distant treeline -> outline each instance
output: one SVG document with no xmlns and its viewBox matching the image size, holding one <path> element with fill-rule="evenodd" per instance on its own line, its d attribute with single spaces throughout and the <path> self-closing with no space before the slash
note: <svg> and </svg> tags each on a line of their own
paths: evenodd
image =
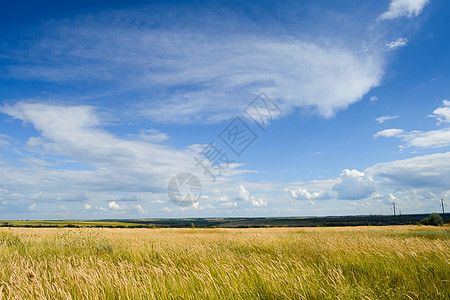
<svg viewBox="0 0 450 300">
<path fill-rule="evenodd" d="M 260 218 L 183 218 L 177 219 L 173 218 L 161 219 L 126 219 L 120 220 L 114 219 L 81 221 L 0 221 L 0 227 L 22 227 L 55 228 L 78 228 L 82 227 L 111 228 L 213 228 L 251 228 L 274 227 L 326 227 L 349 226 L 374 226 L 419 224 L 423 219 L 427 218 L 430 214 L 411 214 L 409 215 L 396 215 L 398 216 L 387 215 L 338 216 L 316 217 L 288 217 L 278 218 L 274 217 Z M 446 222 L 450 221 L 450 216 L 446 213 L 445 218 Z"/>
<path fill-rule="evenodd" d="M 405 225 L 418 224 L 430 214 L 412 214 L 410 215 L 399 215 L 395 216 L 389 215 L 374 215 L 352 216 L 338 216 L 316 217 L 308 217 L 258 218 L 201 218 L 179 219 L 152 219 L 130 220 L 122 220 L 129 223 L 148 224 L 152 224 L 156 226 L 167 227 L 187 227 L 208 228 L 248 228 L 271 227 L 326 227 L 349 226 L 373 226 L 396 225 Z M 446 214 L 445 219 L 448 223 L 450 216 Z"/>
</svg>

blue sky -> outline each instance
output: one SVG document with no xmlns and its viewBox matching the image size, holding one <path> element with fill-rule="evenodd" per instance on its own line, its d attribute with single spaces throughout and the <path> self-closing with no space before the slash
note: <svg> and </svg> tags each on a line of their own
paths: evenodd
<svg viewBox="0 0 450 300">
<path fill-rule="evenodd" d="M 32 1 L 18 1 L 4 5 L 0 17 L 0 219 L 142 218 L 147 217 L 276 216 L 390 214 L 392 201 L 404 213 L 438 212 L 440 199 L 450 197 L 450 78 L 449 73 L 450 34 L 448 22 L 450 4 L 443 0 L 393 0 L 389 1 L 303 1 L 213 2 L 75 1 L 36 3 Z M 174 175 L 187 172 L 199 177 L 203 194 L 192 206 L 180 207 L 168 199 L 167 186 Z M 240 139 L 246 148 L 239 156 L 230 149 L 238 144 L 220 139 L 239 121 L 255 139 L 247 145 Z M 255 109 L 272 108 L 273 115 L 266 115 L 263 129 L 245 113 L 245 108 Z M 208 161 L 206 154 L 211 141 L 226 161 Z M 210 164 L 215 180 L 194 159 Z"/>
</svg>

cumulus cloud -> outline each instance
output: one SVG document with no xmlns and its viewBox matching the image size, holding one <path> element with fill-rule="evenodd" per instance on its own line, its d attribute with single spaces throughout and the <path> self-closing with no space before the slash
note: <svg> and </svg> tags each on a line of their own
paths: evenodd
<svg viewBox="0 0 450 300">
<path fill-rule="evenodd" d="M 264 199 L 259 198 L 255 199 L 254 197 L 251 201 L 251 205 L 257 207 L 265 206 L 267 205 L 267 201 L 262 200 Z"/>
<path fill-rule="evenodd" d="M 393 115 L 395 116 L 383 116 L 376 118 L 376 120 L 379 124 L 383 124 L 386 121 L 395 119 L 399 117 L 398 115 Z"/>
<path fill-rule="evenodd" d="M 408 39 L 406 38 L 398 38 L 398 39 L 387 44 L 386 45 L 387 48 L 391 50 L 401 47 L 406 46 L 408 41 Z"/>
<path fill-rule="evenodd" d="M 244 185 L 239 185 L 235 187 L 238 190 L 237 195 L 238 193 L 238 199 L 249 203 L 252 206 L 258 207 L 265 206 L 267 205 L 267 201 L 261 198 L 253 196 L 250 196 L 250 194 L 246 189 Z"/>
<path fill-rule="evenodd" d="M 139 213 L 143 213 L 144 211 L 144 210 L 141 205 L 132 205 L 120 203 L 120 204 L 114 201 L 110 201 L 108 204 L 108 208 L 111 210 L 121 212 L 123 213 L 127 211 L 132 211 L 130 210 L 136 211 Z"/>
<path fill-rule="evenodd" d="M 387 199 L 386 200 L 390 203 L 397 201 L 398 201 L 398 198 L 396 197 L 391 193 L 390 192 L 387 196 Z"/>
<path fill-rule="evenodd" d="M 250 199 L 250 195 L 248 191 L 245 189 L 244 185 L 240 185 L 238 186 L 237 187 L 238 191 L 238 195 L 239 199 L 243 200 L 244 201 L 248 201 Z"/>
<path fill-rule="evenodd" d="M 340 199 L 361 199 L 367 197 L 375 191 L 375 183 L 371 176 L 363 172 L 353 169 L 354 170 L 345 169 L 340 175 L 340 179 L 341 181 L 333 186 L 333 190 L 337 193 L 337 197 Z"/>
<path fill-rule="evenodd" d="M 140 213 L 144 213 L 145 211 L 142 207 L 141 205 L 136 205 L 135 207 L 138 211 Z"/>
<path fill-rule="evenodd" d="M 378 99 L 378 97 L 376 96 L 371 96 L 370 101 L 377 101 Z"/>
<path fill-rule="evenodd" d="M 290 189 L 286 188 L 285 190 L 289 195 L 291 197 L 294 199 L 299 200 L 320 200 L 327 199 L 331 198 L 330 194 L 327 192 L 322 191 L 309 193 L 310 192 L 303 188 L 300 187 L 296 189 Z"/>
<path fill-rule="evenodd" d="M 424 8 L 431 0 L 392 0 L 389 5 L 389 9 L 378 17 L 379 20 L 386 20 L 395 19 L 401 17 L 409 17 L 409 18 L 417 16 L 422 12 Z"/>
<path fill-rule="evenodd" d="M 113 201 L 112 201 L 108 203 L 108 207 L 113 210 L 120 210 L 122 209 L 120 205 Z"/>
</svg>

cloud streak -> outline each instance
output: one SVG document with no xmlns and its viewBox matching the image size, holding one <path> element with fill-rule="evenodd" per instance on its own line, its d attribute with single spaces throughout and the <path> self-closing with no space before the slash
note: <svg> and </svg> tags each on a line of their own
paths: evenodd
<svg viewBox="0 0 450 300">
<path fill-rule="evenodd" d="M 398 38 L 398 39 L 387 44 L 386 45 L 387 48 L 391 50 L 393 50 L 397 48 L 406 46 L 408 42 L 408 39 L 406 38 Z"/>
<path fill-rule="evenodd" d="M 74 20 L 54 21 L 43 29 L 44 37 L 30 41 L 26 46 L 26 50 L 19 48 L 9 55 L 18 63 L 9 65 L 9 75 L 17 79 L 44 81 L 63 84 L 74 82 L 96 83 L 121 93 L 132 90 L 140 95 L 140 101 L 134 112 L 159 122 L 173 123 L 200 122 L 217 122 L 239 114 L 258 92 L 263 90 L 279 103 L 284 112 L 288 113 L 299 107 L 311 109 L 323 117 L 328 117 L 358 101 L 372 88 L 379 85 L 383 72 L 383 62 L 378 55 L 367 53 L 356 53 L 354 49 L 326 39 L 322 42 L 304 40 L 293 36 L 275 37 L 252 33 L 225 33 L 218 35 L 192 28 L 180 29 L 137 26 L 122 21 L 119 15 L 111 13 L 98 17 L 109 20 L 112 25 L 100 25 L 89 15 Z M 142 16 L 130 14 L 145 24 Z"/>
<path fill-rule="evenodd" d="M 386 121 L 395 119 L 399 117 L 398 115 L 393 115 L 395 116 L 383 116 L 376 118 L 376 120 L 379 124 L 383 124 Z"/>
<path fill-rule="evenodd" d="M 407 17 L 409 18 L 418 16 L 422 12 L 424 8 L 431 0 L 392 0 L 389 5 L 389 9 L 378 17 L 379 20 L 390 20 L 402 17 Z"/>
</svg>

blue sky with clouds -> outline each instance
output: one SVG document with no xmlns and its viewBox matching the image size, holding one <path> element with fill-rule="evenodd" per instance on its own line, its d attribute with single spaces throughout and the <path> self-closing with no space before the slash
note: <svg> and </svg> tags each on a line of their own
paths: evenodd
<svg viewBox="0 0 450 300">
<path fill-rule="evenodd" d="M 392 0 L 388 1 L 323 1 L 207 2 L 83 1 L 9 2 L 0 13 L 0 219 L 134 218 L 153 217 L 282 216 L 373 214 L 390 214 L 393 200 L 404 214 L 439 211 L 439 199 L 450 197 L 450 78 L 449 73 L 450 34 L 448 22 L 450 4 L 443 0 Z M 168 183 L 176 175 L 184 172 L 193 173 L 202 183 L 202 195 L 192 206 L 180 207 L 170 201 L 167 192 Z M 231 142 L 231 130 L 242 132 L 233 122 L 246 125 L 246 134 Z M 259 109 L 261 115 L 253 114 L 245 114 L 247 106 Z M 246 149 L 238 155 L 230 149 L 238 144 Z M 262 128 L 257 124 L 263 114 L 267 124 Z M 202 162 L 214 176 L 215 180 L 195 159 Z M 256 137 L 251 144 L 245 144 L 248 137 Z"/>
</svg>

